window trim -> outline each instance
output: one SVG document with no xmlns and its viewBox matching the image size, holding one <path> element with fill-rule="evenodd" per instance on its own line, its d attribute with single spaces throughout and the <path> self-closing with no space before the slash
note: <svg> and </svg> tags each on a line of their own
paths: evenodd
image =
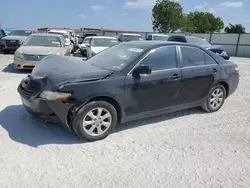
<svg viewBox="0 0 250 188">
<path fill-rule="evenodd" d="M 174 70 L 182 68 L 180 66 L 180 62 L 179 53 L 177 49 L 178 46 L 174 45 L 170 45 L 172 46 L 162 46 L 151 49 L 141 58 L 140 59 L 130 70 L 127 74 L 128 75 L 132 75 L 133 70 L 136 69 L 143 60 L 153 52 L 151 51 L 159 50 L 157 49 L 165 48 L 174 47 L 176 50 L 176 66 L 177 66 L 176 68 L 166 69 L 152 71 L 152 73 L 156 72 L 160 72 L 168 70 Z"/>
<path fill-rule="evenodd" d="M 215 63 L 214 65 L 218 65 L 217 61 L 213 60 L 215 59 L 203 50 L 199 48 L 192 46 L 188 46 L 180 45 L 177 47 L 178 49 L 180 61 L 179 64 L 180 62 L 180 68 L 191 68 L 195 67 L 210 66 L 214 64 L 206 64 L 206 61 L 204 65 L 189 66 L 187 67 L 183 66 L 183 57 L 181 48 L 183 47 L 197 49 L 209 56 Z"/>
</svg>

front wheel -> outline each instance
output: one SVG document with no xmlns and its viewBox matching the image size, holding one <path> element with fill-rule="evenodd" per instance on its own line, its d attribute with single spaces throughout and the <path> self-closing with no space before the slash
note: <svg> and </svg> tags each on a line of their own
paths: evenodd
<svg viewBox="0 0 250 188">
<path fill-rule="evenodd" d="M 80 109 L 77 113 L 73 121 L 73 128 L 76 134 L 82 139 L 84 139 L 88 141 L 94 141 L 103 139 L 107 137 L 115 126 L 116 126 L 117 122 L 117 113 L 115 108 L 109 103 L 105 101 L 94 101 L 87 104 Z"/>
<path fill-rule="evenodd" d="M 215 112 L 219 110 L 223 105 L 226 97 L 226 91 L 224 87 L 220 84 L 217 85 L 211 89 L 207 98 L 203 103 L 201 107 L 202 107 L 202 109 L 208 112 Z"/>
</svg>

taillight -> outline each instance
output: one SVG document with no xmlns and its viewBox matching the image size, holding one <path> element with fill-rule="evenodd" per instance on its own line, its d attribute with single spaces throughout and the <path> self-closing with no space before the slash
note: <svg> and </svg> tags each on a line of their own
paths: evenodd
<svg viewBox="0 0 250 188">
<path fill-rule="evenodd" d="M 239 68 L 237 67 L 235 67 L 234 70 L 237 74 L 239 72 Z"/>
</svg>

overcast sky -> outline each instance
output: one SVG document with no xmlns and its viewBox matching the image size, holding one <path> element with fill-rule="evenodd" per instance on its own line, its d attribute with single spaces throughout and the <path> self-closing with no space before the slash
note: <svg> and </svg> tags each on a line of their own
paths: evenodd
<svg viewBox="0 0 250 188">
<path fill-rule="evenodd" d="M 155 0 L 5 0 L 0 3 L 1 7 L 0 14 L 0 21 L 3 28 L 34 29 L 42 27 L 71 27 L 75 28 L 86 27 L 117 29 L 129 30 L 148 31 L 152 31 L 151 12 Z M 223 0 L 209 0 L 205 1 L 199 0 L 179 0 L 184 9 L 185 13 L 196 10 L 201 11 L 208 11 L 222 18 L 227 26 L 228 23 L 238 24 L 242 24 L 246 27 L 248 32 L 250 32 L 250 0 L 229 1 Z"/>
</svg>

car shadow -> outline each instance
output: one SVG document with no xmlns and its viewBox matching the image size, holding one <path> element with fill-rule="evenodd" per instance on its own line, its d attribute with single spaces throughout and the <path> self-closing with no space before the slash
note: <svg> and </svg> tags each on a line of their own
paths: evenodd
<svg viewBox="0 0 250 188">
<path fill-rule="evenodd" d="M 0 126 L 8 132 L 9 136 L 13 141 L 21 143 L 36 148 L 43 145 L 56 144 L 81 144 L 86 142 L 81 140 L 75 135 L 75 134 L 62 127 L 55 124 L 42 121 L 35 118 L 28 113 L 22 105 L 13 105 L 7 107 L 0 112 Z M 137 128 L 144 125 L 156 123 L 187 115 L 203 113 L 199 108 L 195 108 L 172 113 L 166 114 L 150 118 L 147 118 L 126 123 L 120 125 L 116 127 L 113 133 L 115 133 L 129 129 Z"/>
<path fill-rule="evenodd" d="M 31 70 L 20 70 L 16 68 L 15 68 L 13 63 L 9 64 L 1 71 L 7 73 L 22 74 L 29 74 L 33 71 Z"/>
<path fill-rule="evenodd" d="M 194 114 L 204 114 L 205 112 L 201 110 L 201 109 L 197 107 L 198 108 L 192 108 L 175 112 L 169 113 L 164 114 L 152 117 L 140 119 L 140 120 L 131 121 L 131 122 L 124 123 L 120 125 L 115 128 L 114 132 L 118 132 L 123 131 L 129 129 L 137 128 L 143 126 L 150 124 L 158 123 L 161 122 L 177 118 L 184 116 L 186 116 Z"/>
<path fill-rule="evenodd" d="M 0 126 L 8 132 L 9 136 L 13 141 L 21 143 L 35 148 L 43 145 L 54 144 L 73 144 L 82 143 L 75 134 L 73 134 L 67 130 L 62 127 L 55 124 L 49 123 L 36 119 L 28 113 L 22 105 L 13 105 L 7 107 L 0 112 Z"/>
</svg>

